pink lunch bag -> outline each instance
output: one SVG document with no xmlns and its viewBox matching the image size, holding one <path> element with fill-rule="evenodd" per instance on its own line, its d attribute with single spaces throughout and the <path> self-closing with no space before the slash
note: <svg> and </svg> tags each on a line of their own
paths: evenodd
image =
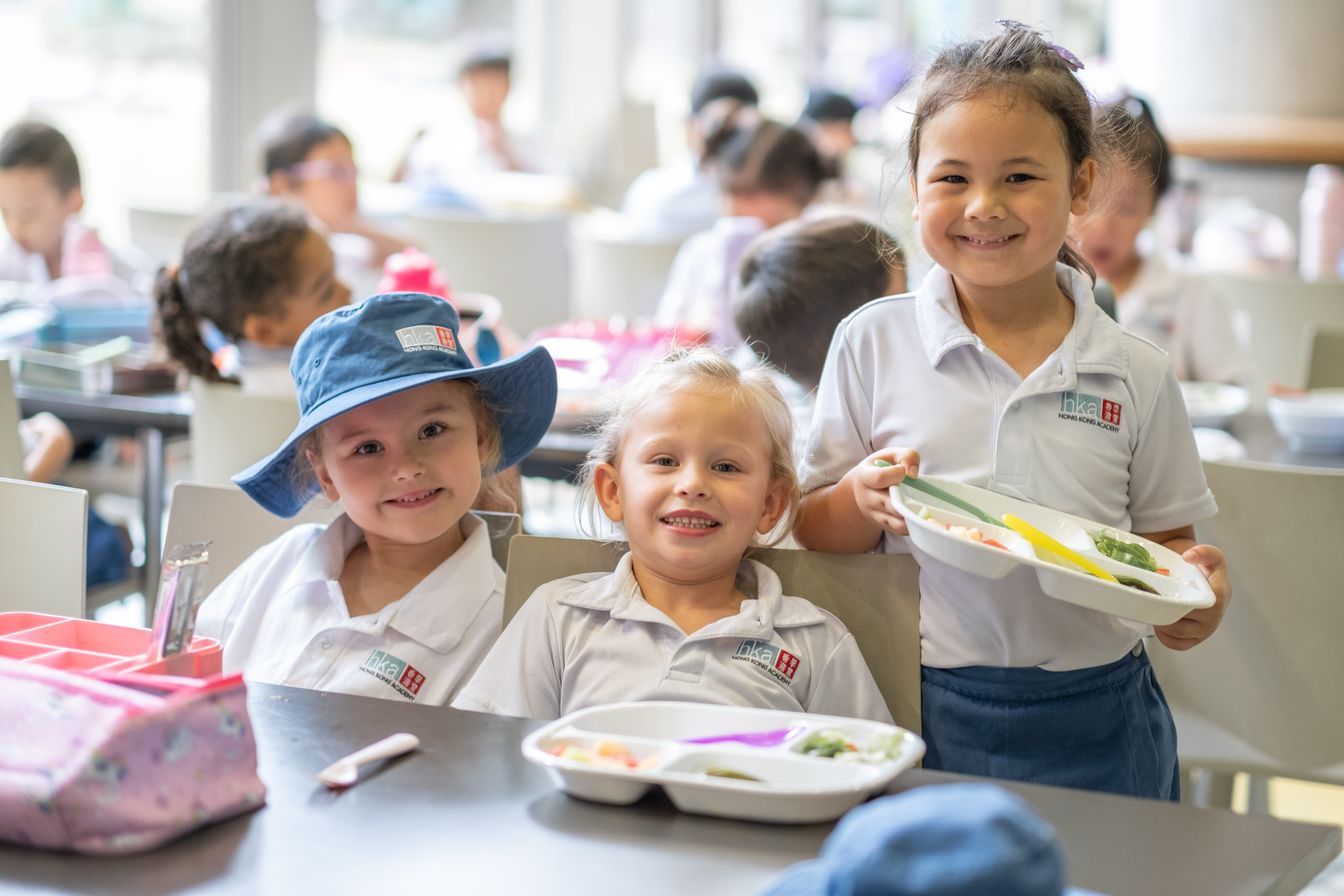
<svg viewBox="0 0 1344 896">
<path fill-rule="evenodd" d="M 264 803 L 265 789 L 256 772 L 256 745 L 246 707 L 246 688 L 239 674 L 203 680 L 129 675 L 108 680 L 0 658 L 0 839 L 26 845 L 107 854 L 146 850 L 209 823 L 255 809 Z"/>
</svg>

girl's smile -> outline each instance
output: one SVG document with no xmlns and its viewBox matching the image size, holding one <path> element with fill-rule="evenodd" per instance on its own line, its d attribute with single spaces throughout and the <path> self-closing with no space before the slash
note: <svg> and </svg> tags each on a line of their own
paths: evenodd
<svg viewBox="0 0 1344 896">
<path fill-rule="evenodd" d="M 330 500 L 341 500 L 348 515 L 364 531 L 368 545 L 423 546 L 433 553 L 447 555 L 462 542 L 459 522 L 477 496 L 481 482 L 481 446 L 470 385 L 458 382 L 433 383 L 389 396 L 345 413 L 325 425 L 312 458 L 320 485 Z"/>
<path fill-rule="evenodd" d="M 711 515 L 700 511 L 688 510 L 677 510 L 661 518 L 660 522 L 676 534 L 697 537 L 710 534 L 721 527 L 721 523 Z"/>
<path fill-rule="evenodd" d="M 1086 211 L 1094 166 L 1090 159 L 1076 169 L 1070 161 L 1056 120 L 1038 104 L 1024 97 L 999 92 L 973 97 L 950 104 L 928 121 L 921 134 L 917 169 L 912 176 L 916 202 L 914 213 L 923 244 L 934 261 L 952 274 L 960 293 L 985 288 L 1021 287 L 1037 295 L 1054 289 L 1054 263 L 1065 240 L 1071 215 Z"/>
<path fill-rule="evenodd" d="M 1017 238 L 1020 234 L 1010 234 L 1002 236 L 957 235 L 957 239 L 966 243 L 971 249 L 986 250 L 995 250 L 1006 247 L 1009 242 Z"/>
<path fill-rule="evenodd" d="M 439 497 L 445 491 L 441 488 L 437 488 L 408 493 L 399 497 L 391 499 L 383 503 L 389 504 L 398 509 L 411 509 L 423 507 L 429 504 Z"/>
<path fill-rule="evenodd" d="M 601 466 L 594 480 L 599 503 L 609 518 L 624 525 L 638 575 L 652 575 L 661 580 L 686 584 L 722 579 L 731 584 L 743 555 L 757 534 L 768 533 L 787 506 L 787 494 L 772 478 L 771 442 L 764 423 L 728 397 L 708 391 L 682 389 L 661 395 L 640 407 L 629 422 L 629 434 L 614 463 Z"/>
</svg>

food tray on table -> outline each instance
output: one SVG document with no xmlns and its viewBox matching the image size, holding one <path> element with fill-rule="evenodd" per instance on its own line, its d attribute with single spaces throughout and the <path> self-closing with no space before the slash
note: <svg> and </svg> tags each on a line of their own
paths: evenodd
<svg viewBox="0 0 1344 896">
<path fill-rule="evenodd" d="M 116 625 L 41 613 L 0 612 L 0 657 L 60 669 L 121 677 L 125 674 L 156 675 L 201 678 L 219 674 L 222 667 L 222 653 L 219 641 L 196 636 L 186 652 L 152 662 L 147 659 L 151 633 L 148 629 Z"/>
<path fill-rule="evenodd" d="M 41 348 L 23 347 L 17 353 L 19 382 L 29 386 L 70 390 L 90 394 L 114 393 L 119 394 L 149 394 L 174 391 L 176 384 L 178 368 L 172 364 L 151 359 L 149 346 L 128 343 L 118 346 L 116 340 L 97 346 L 88 346 L 59 343 L 46 344 Z M 109 356 L 90 355 L 108 345 Z"/>
<path fill-rule="evenodd" d="M 1042 591 L 1053 598 L 1134 621 L 1155 625 L 1171 624 L 1193 610 L 1212 606 L 1216 600 L 1203 574 L 1175 552 L 1139 536 L 992 491 L 936 477 L 924 476 L 919 478 L 1000 520 L 1006 514 L 1018 517 L 1098 567 L 1128 581 L 1129 585 L 1105 580 L 1044 549 L 1039 549 L 1023 536 L 1002 525 L 991 525 L 970 513 L 904 482 L 891 489 L 891 503 L 906 519 L 915 552 L 981 577 L 998 579 L 1023 566 L 1035 569 Z M 1103 536 L 1111 546 L 1139 545 L 1146 550 L 1157 572 L 1111 558 L 1098 547 L 1093 535 Z"/>
<path fill-rule="evenodd" d="M 812 823 L 833 820 L 885 787 L 900 772 L 913 766 L 924 754 L 925 745 L 917 735 L 896 726 L 864 720 L 787 711 L 675 702 L 641 702 L 603 705 L 571 713 L 533 732 L 523 743 L 524 758 L 543 767 L 558 787 L 575 798 L 622 805 L 636 802 L 655 786 L 661 787 L 676 806 L 686 812 L 775 823 Z"/>
</svg>

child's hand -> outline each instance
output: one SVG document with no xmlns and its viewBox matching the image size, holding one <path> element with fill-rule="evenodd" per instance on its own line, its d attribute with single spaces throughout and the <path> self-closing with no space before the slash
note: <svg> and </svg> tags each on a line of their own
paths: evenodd
<svg viewBox="0 0 1344 896">
<path fill-rule="evenodd" d="M 903 517 L 895 511 L 890 501 L 889 488 L 898 484 L 908 475 L 917 476 L 920 457 L 917 450 L 898 448 L 878 452 L 868 457 L 853 469 L 848 477 L 855 502 L 860 512 L 868 519 L 884 530 L 899 535 L 908 535 L 908 529 Z"/>
<path fill-rule="evenodd" d="M 1215 604 L 1209 608 L 1194 610 L 1175 622 L 1168 625 L 1154 627 L 1155 635 L 1164 646 L 1176 650 L 1187 650 L 1209 637 L 1220 624 L 1230 599 L 1230 584 L 1228 580 L 1224 556 L 1221 550 L 1211 545 L 1196 544 L 1183 553 L 1183 559 L 1197 566 L 1206 577 L 1215 596 Z"/>
</svg>

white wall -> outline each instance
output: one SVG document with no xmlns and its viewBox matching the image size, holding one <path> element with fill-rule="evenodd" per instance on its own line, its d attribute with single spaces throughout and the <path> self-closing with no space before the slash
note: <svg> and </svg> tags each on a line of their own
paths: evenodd
<svg viewBox="0 0 1344 896">
<path fill-rule="evenodd" d="M 1215 116 L 1223 114 L 1269 114 L 1316 117 L 1344 117 L 1344 2 L 1334 0 L 1117 0 L 1108 7 L 1109 54 L 1117 72 L 1135 89 L 1153 98 L 1164 121 L 1186 116 Z"/>
</svg>

